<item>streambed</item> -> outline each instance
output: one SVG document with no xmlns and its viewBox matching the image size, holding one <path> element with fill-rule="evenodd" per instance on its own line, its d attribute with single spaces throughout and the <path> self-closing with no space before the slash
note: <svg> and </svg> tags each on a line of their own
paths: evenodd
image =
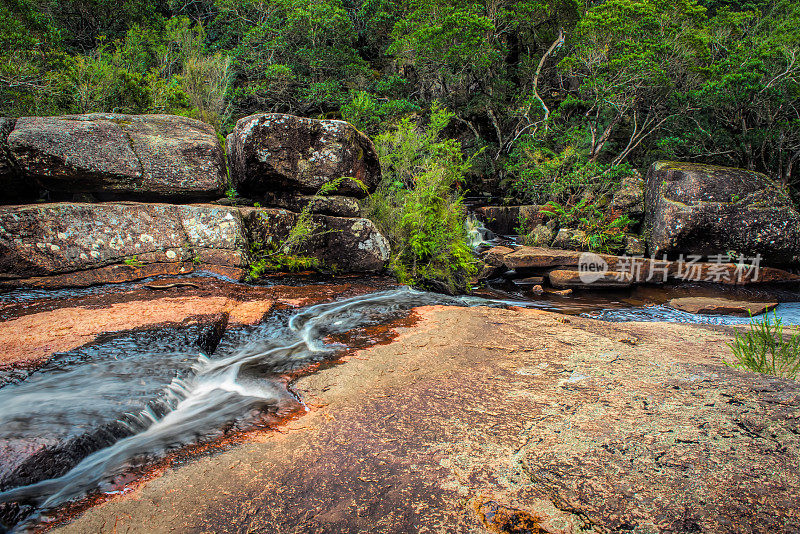
<svg viewBox="0 0 800 534">
<path fill-rule="evenodd" d="M 5 524 L 20 530 L 38 521 L 41 513 L 92 492 L 114 490 L 121 476 L 184 446 L 214 440 L 227 432 L 269 424 L 306 408 L 290 387 L 292 377 L 318 363 L 336 359 L 347 347 L 334 341 L 350 331 L 387 323 L 407 315 L 412 307 L 435 304 L 462 306 L 480 305 L 533 307 L 612 321 L 666 321 L 711 324 L 739 324 L 748 319 L 687 314 L 663 306 L 665 296 L 696 292 L 697 288 L 616 292 L 576 292 L 568 297 L 551 295 L 536 300 L 513 288 L 491 286 L 480 296 L 452 297 L 400 288 L 366 294 L 294 310 L 276 310 L 257 326 L 227 330 L 213 354 L 205 354 L 196 344 L 202 325 L 119 333 L 58 356 L 33 372 L 0 388 L 0 446 L 4 460 L 0 466 L 0 517 Z M 800 306 L 787 291 L 777 312 L 787 324 L 800 324 Z M 37 299 L 19 292 L 11 296 L 16 303 Z"/>
</svg>

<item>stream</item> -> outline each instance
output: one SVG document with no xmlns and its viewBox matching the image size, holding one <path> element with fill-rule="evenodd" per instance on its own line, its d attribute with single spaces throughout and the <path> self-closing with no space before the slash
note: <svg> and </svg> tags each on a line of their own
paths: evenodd
<svg viewBox="0 0 800 534">
<path fill-rule="evenodd" d="M 24 450 L 34 444 L 61 448 L 40 457 L 26 457 L 27 465 L 17 465 L 12 477 L 1 478 L 0 509 L 5 517 L 45 511 L 97 489 L 104 491 L 114 488 L 114 478 L 180 447 L 220 437 L 226 430 L 249 428 L 261 421 L 278 418 L 303 408 L 302 401 L 290 392 L 287 375 L 318 362 L 335 358 L 346 346 L 325 341 L 327 337 L 372 325 L 383 324 L 406 315 L 412 307 L 431 304 L 466 305 L 470 299 L 450 297 L 400 288 L 312 306 L 293 314 L 278 312 L 256 327 L 228 331 L 213 356 L 202 353 L 189 341 L 196 337 L 178 329 L 128 333 L 89 345 L 55 358 L 22 381 L 0 388 L 0 443 L 6 444 L 4 463 L 14 463 L 15 443 Z"/>
<path fill-rule="evenodd" d="M 5 459 L 0 467 L 0 530 L 23 531 L 39 522 L 48 510 L 95 492 L 114 492 L 126 474 L 165 456 L 170 451 L 222 437 L 231 430 L 246 430 L 306 410 L 301 400 L 291 392 L 292 375 L 321 362 L 335 360 L 347 346 L 330 340 L 357 329 L 384 324 L 405 317 L 411 308 L 424 305 L 457 305 L 524 306 L 587 316 L 609 321 L 670 321 L 715 324 L 747 323 L 748 319 L 687 314 L 664 306 L 662 298 L 633 292 L 577 293 L 569 297 L 550 296 L 534 299 L 500 283 L 477 296 L 451 297 L 402 287 L 307 307 L 298 311 L 278 310 L 257 326 L 227 330 L 213 354 L 204 354 L 195 343 L 198 335 L 191 327 L 120 333 L 57 356 L 25 378 L 0 387 L 0 445 Z M 776 311 L 786 324 L 800 324 L 800 302 L 783 302 Z"/>
</svg>

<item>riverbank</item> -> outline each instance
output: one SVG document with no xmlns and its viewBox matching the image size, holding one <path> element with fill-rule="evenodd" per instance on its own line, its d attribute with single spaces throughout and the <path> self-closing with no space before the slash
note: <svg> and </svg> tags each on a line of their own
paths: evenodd
<svg viewBox="0 0 800 534">
<path fill-rule="evenodd" d="M 623 530 L 637 532 L 788 532 L 800 529 L 798 463 L 800 411 L 800 385 L 726 367 L 721 360 L 729 355 L 730 328 L 660 323 L 611 323 L 541 311 L 518 309 L 426 307 L 416 309 L 416 327 L 402 330 L 395 342 L 350 355 L 346 362 L 299 379 L 294 385 L 311 412 L 275 432 L 266 432 L 221 453 L 167 469 L 163 474 L 84 513 L 58 532 L 356 532 L 475 532 L 483 526 L 495 532 L 566 532 Z"/>
</svg>

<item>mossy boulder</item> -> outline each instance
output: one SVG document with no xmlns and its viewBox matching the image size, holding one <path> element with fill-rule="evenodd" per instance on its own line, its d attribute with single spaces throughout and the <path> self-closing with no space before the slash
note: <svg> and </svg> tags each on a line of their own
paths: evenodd
<svg viewBox="0 0 800 534">
<path fill-rule="evenodd" d="M 342 177 L 353 178 L 344 180 L 335 192 L 339 195 L 362 197 L 377 187 L 381 177 L 380 163 L 373 144 L 369 138 L 347 122 L 336 120 L 318 120 L 276 113 L 254 115 L 240 119 L 227 139 L 228 157 L 233 184 L 239 193 L 255 198 L 271 192 L 314 194 L 327 182 Z M 359 184 L 366 186 L 366 192 Z"/>
<path fill-rule="evenodd" d="M 390 244 L 370 220 L 362 218 L 339 217 L 324 215 L 313 215 L 313 222 L 317 227 L 300 251 L 301 255 L 318 258 L 324 266 L 342 272 L 376 272 L 382 270 L 390 258 Z M 297 220 L 298 214 L 284 209 L 268 208 L 240 208 L 245 225 L 246 233 L 250 242 L 258 247 L 267 247 L 278 244 L 286 238 Z"/>
<path fill-rule="evenodd" d="M 666 254 L 673 258 L 683 254 L 694 254 L 706 256 L 732 253 L 735 257 L 741 254 L 751 258 L 759 253 L 765 263 L 780 265 L 797 264 L 800 260 L 800 214 L 793 204 L 786 189 L 765 175 L 757 172 L 741 169 L 686 163 L 659 161 L 651 166 L 647 175 L 645 233 L 649 238 L 649 252 L 658 256 Z"/>
</svg>

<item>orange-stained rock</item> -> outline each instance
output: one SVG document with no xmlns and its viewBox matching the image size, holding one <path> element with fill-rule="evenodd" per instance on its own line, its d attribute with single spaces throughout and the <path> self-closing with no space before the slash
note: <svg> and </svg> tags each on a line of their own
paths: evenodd
<svg viewBox="0 0 800 534">
<path fill-rule="evenodd" d="M 590 287 L 630 287 L 633 283 L 633 278 L 629 273 L 609 271 L 601 275 L 591 275 L 572 270 L 554 270 L 549 272 L 548 276 L 550 284 L 554 287 L 559 288 Z"/>
<path fill-rule="evenodd" d="M 0 306 L 0 365 L 34 364 L 45 360 L 54 353 L 67 351 L 93 341 L 102 333 L 182 324 L 193 318 L 216 316 L 223 313 L 229 314 L 228 326 L 252 325 L 262 321 L 274 306 L 287 307 L 298 307 L 311 305 L 343 296 L 353 296 L 386 287 L 391 284 L 388 280 L 341 282 L 333 280 L 331 284 L 293 287 L 284 285 L 254 286 L 234 283 L 208 277 L 161 278 L 163 279 L 122 290 L 110 286 L 94 294 L 72 298 L 43 298 Z M 152 290 L 147 286 L 167 288 Z"/>
<path fill-rule="evenodd" d="M 273 431 L 254 433 L 223 451 L 163 469 L 157 476 L 84 513 L 57 532 L 100 532 L 112 525 L 125 532 L 221 532 L 241 524 L 256 532 L 431 532 L 464 533 L 489 531 L 576 534 L 580 532 L 711 533 L 800 531 L 800 471 L 800 384 L 727 367 L 722 360 L 730 357 L 731 329 L 666 323 L 612 323 L 527 309 L 424 307 L 416 310 L 420 322 L 402 331 L 394 343 L 359 352 L 342 365 L 329 366 L 292 384 L 311 412 Z"/>
</svg>

